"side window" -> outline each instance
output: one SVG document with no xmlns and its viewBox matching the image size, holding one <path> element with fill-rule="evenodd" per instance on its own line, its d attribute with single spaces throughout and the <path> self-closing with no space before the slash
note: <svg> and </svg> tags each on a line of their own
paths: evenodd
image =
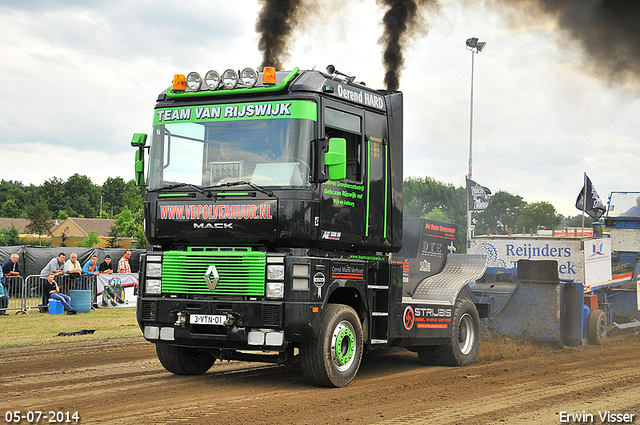
<svg viewBox="0 0 640 425">
<path fill-rule="evenodd" d="M 362 117 L 335 109 L 327 107 L 325 110 L 325 136 L 328 138 L 345 138 L 347 145 L 347 174 L 346 179 L 357 182 L 361 182 L 362 170 Z"/>
</svg>

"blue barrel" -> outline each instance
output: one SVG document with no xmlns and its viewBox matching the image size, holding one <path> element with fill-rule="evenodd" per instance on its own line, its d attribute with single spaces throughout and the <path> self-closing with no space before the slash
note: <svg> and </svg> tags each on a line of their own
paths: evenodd
<svg viewBox="0 0 640 425">
<path fill-rule="evenodd" d="M 64 307 L 62 303 L 60 301 L 51 299 L 49 300 L 48 309 L 48 313 L 51 314 L 63 314 L 64 312 Z"/>
<path fill-rule="evenodd" d="M 70 290 L 69 294 L 71 298 L 71 302 L 70 303 L 72 308 L 77 310 L 80 313 L 86 313 L 90 312 L 92 303 L 92 297 L 91 290 Z"/>
</svg>

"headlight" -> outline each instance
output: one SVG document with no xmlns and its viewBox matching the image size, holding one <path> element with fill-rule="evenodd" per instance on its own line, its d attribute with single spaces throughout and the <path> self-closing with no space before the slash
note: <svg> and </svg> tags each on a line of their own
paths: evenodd
<svg viewBox="0 0 640 425">
<path fill-rule="evenodd" d="M 267 265 L 267 280 L 284 280 L 284 273 L 285 275 L 284 265 L 280 264 L 276 265 L 272 264 L 271 265 Z"/>
<path fill-rule="evenodd" d="M 254 86 L 257 82 L 258 78 L 258 73 L 254 70 L 250 68 L 245 68 L 241 73 L 240 77 L 242 82 L 245 87 L 250 88 Z"/>
<path fill-rule="evenodd" d="M 161 280 L 159 279 L 147 279 L 145 282 L 145 293 L 150 294 L 160 294 L 161 292 Z"/>
<path fill-rule="evenodd" d="M 156 278 L 160 278 L 162 275 L 162 264 L 160 263 L 147 262 L 146 265 L 146 276 L 149 277 Z"/>
<path fill-rule="evenodd" d="M 266 298 L 273 299 L 280 299 L 284 297 L 284 282 L 267 282 L 266 287 Z"/>
<path fill-rule="evenodd" d="M 238 82 L 238 77 L 237 73 L 233 70 L 231 69 L 227 69 L 222 75 L 222 82 L 224 86 L 228 89 L 232 89 L 235 88 Z"/>
<path fill-rule="evenodd" d="M 211 90 L 216 90 L 220 83 L 220 77 L 217 71 L 213 70 L 206 72 L 205 79 L 205 83 L 209 88 Z"/>
<path fill-rule="evenodd" d="M 198 91 L 201 85 L 201 78 L 199 74 L 195 72 L 192 72 L 187 75 L 186 82 L 186 84 L 187 90 L 192 91 Z"/>
</svg>

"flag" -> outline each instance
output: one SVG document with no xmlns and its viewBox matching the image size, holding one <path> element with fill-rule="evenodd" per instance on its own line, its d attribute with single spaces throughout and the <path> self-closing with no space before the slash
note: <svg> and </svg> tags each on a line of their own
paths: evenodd
<svg viewBox="0 0 640 425">
<path fill-rule="evenodd" d="M 488 208 L 490 204 L 489 197 L 491 191 L 487 188 L 480 185 L 468 178 L 466 180 L 467 191 L 468 205 L 469 211 L 482 211 Z"/>
<path fill-rule="evenodd" d="M 588 177 L 585 172 L 585 180 L 584 185 L 576 200 L 576 208 L 584 212 L 585 212 L 595 220 L 597 220 L 603 215 L 606 210 L 604 205 Z M 585 193 L 586 195 L 586 203 L 585 200 Z"/>
</svg>

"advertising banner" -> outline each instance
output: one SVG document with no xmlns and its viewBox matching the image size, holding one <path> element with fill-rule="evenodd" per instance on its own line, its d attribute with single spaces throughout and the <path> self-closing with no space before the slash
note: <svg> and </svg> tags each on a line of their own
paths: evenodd
<svg viewBox="0 0 640 425">
<path fill-rule="evenodd" d="M 108 274 L 104 273 L 97 276 L 96 283 L 97 302 L 99 306 L 112 308 L 119 307 L 135 307 L 137 294 L 138 282 L 138 274 L 128 274 L 120 273 Z"/>
</svg>

